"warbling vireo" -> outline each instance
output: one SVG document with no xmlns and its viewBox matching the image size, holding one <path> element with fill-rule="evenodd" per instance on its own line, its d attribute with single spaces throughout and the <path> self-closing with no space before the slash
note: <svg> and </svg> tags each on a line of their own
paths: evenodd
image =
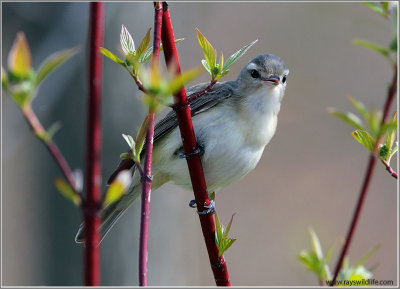
<svg viewBox="0 0 400 289">
<path fill-rule="evenodd" d="M 236 80 L 218 83 L 208 92 L 190 103 L 192 119 L 198 146 L 203 150 L 201 158 L 207 185 L 209 192 L 216 192 L 229 185 L 239 180 L 255 168 L 261 157 L 265 147 L 274 135 L 277 124 L 277 118 L 285 90 L 287 78 L 289 71 L 280 57 L 270 54 L 264 54 L 258 56 L 249 62 L 242 70 Z M 183 158 L 183 148 L 175 112 L 171 111 L 155 125 L 153 156 L 152 164 L 153 178 L 152 189 L 155 190 L 170 180 L 190 191 L 192 187 L 186 162 Z M 103 238 L 128 207 L 134 203 L 141 194 L 141 186 L 139 173 L 135 172 L 129 192 L 118 201 L 105 208 L 102 212 L 101 238 Z M 189 96 L 206 88 L 208 84 L 204 83 L 186 89 Z M 76 236 L 77 243 L 84 241 L 82 224 Z"/>
</svg>

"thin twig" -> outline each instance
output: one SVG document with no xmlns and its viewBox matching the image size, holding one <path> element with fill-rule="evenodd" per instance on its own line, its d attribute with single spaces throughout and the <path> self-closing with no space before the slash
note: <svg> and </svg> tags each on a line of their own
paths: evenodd
<svg viewBox="0 0 400 289">
<path fill-rule="evenodd" d="M 381 160 L 381 161 L 386 168 L 386 169 L 389 173 L 390 175 L 396 179 L 398 179 L 398 173 L 394 171 L 388 163 L 382 159 Z"/>
<path fill-rule="evenodd" d="M 146 135 L 146 145 L 144 169 L 142 173 L 142 187 L 141 210 L 140 238 L 139 257 L 139 286 L 148 286 L 148 270 L 147 266 L 148 262 L 148 235 L 150 211 L 150 200 L 152 180 L 151 170 L 153 146 L 155 114 L 153 111 L 149 111 L 148 118 L 148 125 Z M 153 69 L 159 64 L 160 44 L 162 20 L 163 15 L 161 2 L 154 2 L 155 11 L 154 26 L 153 52 L 152 63 Z"/>
<path fill-rule="evenodd" d="M 346 238 L 345 243 L 343 247 L 338 261 L 336 265 L 335 270 L 334 276 L 330 286 L 334 286 L 337 278 L 342 266 L 345 257 L 349 249 L 354 233 L 357 226 L 366 197 L 371 179 L 373 174 L 377 158 L 376 153 L 382 136 L 379 136 L 375 144 L 373 151 L 370 155 L 368 164 L 366 172 L 357 204 Z M 397 91 L 397 65 L 394 65 L 394 75 L 390 86 L 388 92 L 387 98 L 385 103 L 383 115 L 381 125 L 385 123 Z"/>
<path fill-rule="evenodd" d="M 100 249 L 99 251 L 100 235 L 99 228 L 101 221 L 99 214 L 101 197 L 101 163 L 100 159 L 101 149 L 101 99 L 102 77 L 102 57 L 98 48 L 103 46 L 104 34 L 104 3 L 100 2 L 90 2 L 90 8 L 89 31 L 89 58 L 88 81 L 88 107 L 87 130 L 86 155 L 86 172 L 85 176 L 86 196 L 86 200 L 83 205 L 85 224 L 85 238 L 84 261 L 85 275 L 84 282 L 85 286 L 100 286 Z"/>
<path fill-rule="evenodd" d="M 183 87 L 175 96 L 175 104 L 177 117 L 185 154 L 192 157 L 186 158 L 198 211 L 202 212 L 206 210 L 210 203 L 202 165 L 199 155 L 196 154 L 197 148 L 196 138 L 194 132 L 191 115 L 185 90 Z M 229 275 L 226 263 L 223 256 L 220 259 L 218 256 L 219 250 L 215 242 L 215 224 L 212 212 L 203 215 L 199 215 L 200 222 L 208 253 L 211 266 L 217 286 L 231 286 Z M 164 9 L 162 31 L 162 37 L 163 49 L 167 66 L 175 68 L 175 74 L 180 74 L 180 66 L 174 38 L 173 30 L 169 13 L 167 3 L 163 1 Z"/>
<path fill-rule="evenodd" d="M 40 139 L 52 156 L 61 170 L 64 176 L 71 187 L 77 194 L 75 186 L 75 178 L 73 173 L 64 157 L 56 144 L 52 140 L 47 138 L 47 133 L 30 106 L 25 106 L 21 109 L 26 120 L 30 126 L 35 135 Z"/>
<path fill-rule="evenodd" d="M 193 101 L 199 97 L 200 97 L 205 94 L 212 89 L 217 82 L 216 80 L 212 80 L 209 85 L 203 90 L 191 95 L 188 97 L 188 101 L 189 103 Z"/>
</svg>

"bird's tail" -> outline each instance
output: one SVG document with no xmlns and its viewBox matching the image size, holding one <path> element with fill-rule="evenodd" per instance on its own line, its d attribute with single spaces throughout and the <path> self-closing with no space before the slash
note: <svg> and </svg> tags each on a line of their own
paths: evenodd
<svg viewBox="0 0 400 289">
<path fill-rule="evenodd" d="M 102 210 L 101 215 L 102 222 L 100 228 L 100 232 L 101 236 L 100 243 L 106 235 L 119 218 L 120 218 L 129 206 L 136 202 L 141 194 L 141 186 L 140 182 L 132 186 L 128 193 L 122 197 L 119 201 L 113 203 Z M 79 243 L 83 243 L 85 241 L 84 230 L 84 223 L 82 223 L 79 228 L 75 238 L 75 242 Z"/>
</svg>

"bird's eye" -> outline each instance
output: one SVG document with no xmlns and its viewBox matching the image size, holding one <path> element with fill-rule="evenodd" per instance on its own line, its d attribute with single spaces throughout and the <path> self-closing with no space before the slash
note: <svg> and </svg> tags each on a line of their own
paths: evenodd
<svg viewBox="0 0 400 289">
<path fill-rule="evenodd" d="M 260 76 L 259 72 L 257 70 L 253 69 L 254 70 L 250 70 L 252 71 L 250 72 L 252 77 L 255 78 L 259 78 Z"/>
<path fill-rule="evenodd" d="M 282 78 L 282 83 L 285 83 L 287 78 L 287 75 L 284 75 Z"/>
</svg>

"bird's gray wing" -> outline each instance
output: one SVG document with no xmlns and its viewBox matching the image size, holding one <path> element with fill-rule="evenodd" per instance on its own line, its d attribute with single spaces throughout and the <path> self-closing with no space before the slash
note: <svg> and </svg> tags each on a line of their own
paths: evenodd
<svg viewBox="0 0 400 289">
<path fill-rule="evenodd" d="M 232 96 L 233 91 L 230 85 L 226 85 L 226 83 L 217 83 L 212 89 L 203 95 L 197 98 L 190 102 L 191 117 L 206 111 L 216 105 L 223 100 Z M 178 126 L 178 122 L 177 117 L 175 111 L 172 110 L 162 119 L 156 124 L 154 132 L 154 143 L 173 129 Z M 187 94 L 188 98 L 196 93 L 201 91 L 205 89 L 210 83 L 203 83 L 191 87 L 187 90 Z"/>
<path fill-rule="evenodd" d="M 216 83 L 212 89 L 203 95 L 190 102 L 191 115 L 192 117 L 203 112 L 204 112 L 213 107 L 223 100 L 233 96 L 232 82 L 224 82 L 222 83 Z M 154 134 L 154 143 L 179 125 L 176 114 L 174 110 L 171 110 L 168 114 L 155 125 Z M 108 184 L 110 184 L 122 170 L 130 169 L 135 165 L 132 159 L 123 159 L 117 168 L 108 180 Z M 210 83 L 201 83 L 187 89 L 187 96 L 189 97 L 205 89 Z M 141 154 L 144 155 L 145 149 L 144 147 Z"/>
</svg>

